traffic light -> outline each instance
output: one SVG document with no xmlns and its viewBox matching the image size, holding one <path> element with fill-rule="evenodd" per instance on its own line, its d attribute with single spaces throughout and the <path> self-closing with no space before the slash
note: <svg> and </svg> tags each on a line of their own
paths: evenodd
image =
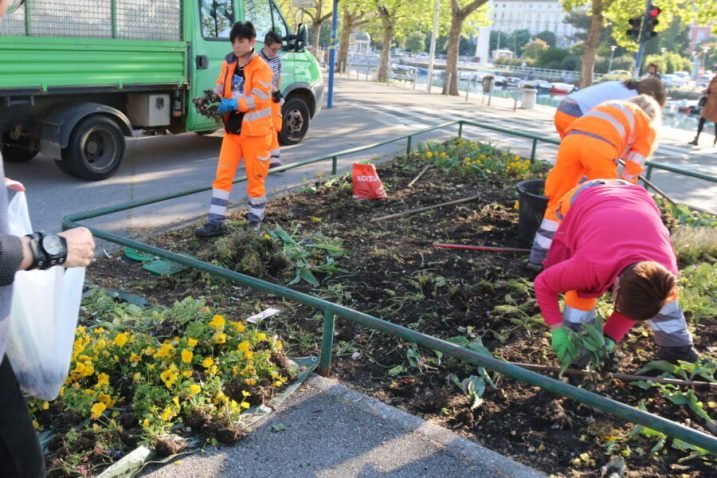
<svg viewBox="0 0 717 478">
<path fill-rule="evenodd" d="M 628 37 L 639 43 L 640 29 L 642 21 L 642 17 L 634 17 L 629 20 L 630 29 L 628 29 L 626 33 L 627 33 Z"/>
<path fill-rule="evenodd" d="M 660 8 L 651 4 L 648 10 L 647 21 L 645 31 L 645 40 L 649 39 L 657 35 L 657 32 L 654 31 L 654 29 L 659 23 L 658 18 L 661 12 Z"/>
</svg>

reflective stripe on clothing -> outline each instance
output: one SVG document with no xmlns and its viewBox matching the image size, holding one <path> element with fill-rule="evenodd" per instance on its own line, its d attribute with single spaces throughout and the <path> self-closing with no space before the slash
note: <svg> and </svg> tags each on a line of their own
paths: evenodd
<svg viewBox="0 0 717 478">
<path fill-rule="evenodd" d="M 641 166 L 645 165 L 646 159 L 643 155 L 638 153 L 634 151 L 633 151 L 628 154 L 626 159 L 627 161 L 631 161 Z"/>
<path fill-rule="evenodd" d="M 567 132 L 566 136 L 577 135 L 582 135 L 594 138 L 602 141 L 614 147 L 615 145 L 612 144 L 609 140 L 604 137 L 597 134 L 584 131 L 576 130 L 569 130 L 571 131 Z"/>
<path fill-rule="evenodd" d="M 271 116 L 271 111 L 272 113 L 271 107 L 267 107 L 259 110 L 250 112 L 245 114 L 244 119 L 244 123 L 255 121 L 264 118 Z"/>
<path fill-rule="evenodd" d="M 665 304 L 656 316 L 648 321 L 655 337 L 655 341 L 658 345 L 671 347 L 691 345 L 693 341 L 683 314 L 677 300 Z"/>
<path fill-rule="evenodd" d="M 255 88 L 251 90 L 251 94 L 255 95 L 262 99 L 262 100 L 266 100 L 268 99 L 270 95 L 265 93 L 261 90 L 257 88 Z"/>
<path fill-rule="evenodd" d="M 616 130 L 619 135 L 624 138 L 626 137 L 626 131 L 624 126 L 611 114 L 607 112 L 598 110 L 590 110 L 584 117 L 596 118 L 604 121 L 608 123 Z"/>
</svg>

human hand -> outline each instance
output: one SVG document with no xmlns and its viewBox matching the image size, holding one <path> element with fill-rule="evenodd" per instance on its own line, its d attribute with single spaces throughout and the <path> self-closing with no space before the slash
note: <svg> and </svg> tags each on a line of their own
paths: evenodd
<svg viewBox="0 0 717 478">
<path fill-rule="evenodd" d="M 67 242 L 67 257 L 64 263 L 64 267 L 85 267 L 89 266 L 93 258 L 95 246 L 92 234 L 86 227 L 78 227 L 59 233 L 58 235 L 65 238 Z"/>
<path fill-rule="evenodd" d="M 17 192 L 24 192 L 25 188 L 23 184 L 17 181 L 11 179 L 5 176 L 4 180 L 5 186 L 9 189 L 13 190 Z"/>
<path fill-rule="evenodd" d="M 568 333 L 565 326 L 552 330 L 552 336 L 551 343 L 553 350 L 561 364 L 565 363 L 570 357 L 570 342 Z"/>
<path fill-rule="evenodd" d="M 238 106 L 236 99 L 229 99 L 223 98 L 217 109 L 218 113 L 222 114 L 226 114 L 237 110 Z"/>
</svg>

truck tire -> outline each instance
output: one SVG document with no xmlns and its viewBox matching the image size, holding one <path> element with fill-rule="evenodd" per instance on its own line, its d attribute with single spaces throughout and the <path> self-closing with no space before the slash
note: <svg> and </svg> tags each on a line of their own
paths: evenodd
<svg viewBox="0 0 717 478">
<path fill-rule="evenodd" d="M 6 137 L 3 142 L 1 150 L 4 161 L 12 163 L 23 163 L 31 160 L 39 153 L 39 148 L 36 141 L 24 140 L 13 140 Z"/>
<path fill-rule="evenodd" d="M 95 181 L 105 179 L 113 174 L 121 163 L 125 150 L 125 139 L 122 131 L 115 121 L 106 116 L 94 115 L 81 120 L 75 127 L 71 133 L 67 147 L 62 150 L 62 159 L 57 162 L 59 167 L 68 174 L 83 179 Z"/>
<path fill-rule="evenodd" d="M 282 145 L 291 145 L 299 143 L 304 137 L 308 131 L 310 118 L 310 110 L 304 99 L 300 97 L 292 97 L 287 100 L 282 109 L 283 119 L 282 129 L 279 134 L 279 140 Z"/>
</svg>

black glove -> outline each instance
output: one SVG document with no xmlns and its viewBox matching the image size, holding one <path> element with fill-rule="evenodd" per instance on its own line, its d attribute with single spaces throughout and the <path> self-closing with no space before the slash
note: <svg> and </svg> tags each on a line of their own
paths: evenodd
<svg viewBox="0 0 717 478">
<path fill-rule="evenodd" d="M 277 90 L 272 93 L 272 96 L 273 102 L 277 103 L 281 102 L 281 100 L 283 97 L 281 91 Z"/>
</svg>

